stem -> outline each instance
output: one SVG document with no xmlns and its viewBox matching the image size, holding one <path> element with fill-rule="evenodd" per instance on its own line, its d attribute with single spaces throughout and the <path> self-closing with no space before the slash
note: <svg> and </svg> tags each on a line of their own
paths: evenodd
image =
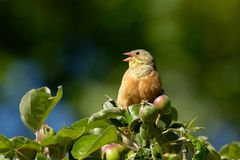
<svg viewBox="0 0 240 160">
<path fill-rule="evenodd" d="M 159 113 L 155 122 L 155 125 L 157 125 L 160 120 L 161 115 Z"/>
<path fill-rule="evenodd" d="M 150 147 L 150 149 L 152 157 L 153 160 L 157 160 L 153 151 L 153 146 L 151 142 Z"/>
<path fill-rule="evenodd" d="M 120 142 L 122 145 L 133 150 L 137 151 L 139 147 L 139 146 L 133 139 L 129 138 L 126 134 L 121 131 L 122 130 L 117 129 L 119 133 L 120 131 L 121 135 L 125 137 L 133 146 L 130 146 L 122 142 Z"/>
<path fill-rule="evenodd" d="M 125 148 L 129 148 L 129 149 L 134 151 L 138 151 L 138 148 L 130 146 L 122 142 L 119 142 L 119 144 L 122 144 L 120 145 L 127 147 Z"/>
<path fill-rule="evenodd" d="M 182 149 L 182 158 L 183 160 L 187 160 L 188 159 L 187 154 L 188 150 L 187 152 L 187 147 L 186 147 L 184 142 Z M 184 135 L 185 133 L 184 129 L 181 127 L 180 130 L 180 135 L 182 140 L 184 138 L 185 139 Z M 187 140 L 187 139 L 186 138 L 186 140 Z"/>
<path fill-rule="evenodd" d="M 187 158 L 187 154 L 188 152 L 186 146 L 185 148 L 185 144 L 182 150 L 182 156 L 183 160 L 189 160 Z"/>
</svg>

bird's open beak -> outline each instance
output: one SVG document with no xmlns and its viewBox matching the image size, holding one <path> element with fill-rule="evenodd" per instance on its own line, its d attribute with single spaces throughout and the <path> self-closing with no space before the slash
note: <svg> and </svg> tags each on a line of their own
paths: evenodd
<svg viewBox="0 0 240 160">
<path fill-rule="evenodd" d="M 126 52 L 128 53 L 123 53 L 123 55 L 127 55 L 128 57 L 123 60 L 125 62 L 129 62 L 130 61 L 132 57 L 132 53 L 130 52 Z"/>
</svg>

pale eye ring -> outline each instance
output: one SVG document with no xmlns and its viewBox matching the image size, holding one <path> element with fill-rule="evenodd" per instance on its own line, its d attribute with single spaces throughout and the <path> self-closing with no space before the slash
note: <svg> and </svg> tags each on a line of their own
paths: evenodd
<svg viewBox="0 0 240 160">
<path fill-rule="evenodd" d="M 138 51 L 136 51 L 135 54 L 138 55 L 141 53 Z"/>
</svg>

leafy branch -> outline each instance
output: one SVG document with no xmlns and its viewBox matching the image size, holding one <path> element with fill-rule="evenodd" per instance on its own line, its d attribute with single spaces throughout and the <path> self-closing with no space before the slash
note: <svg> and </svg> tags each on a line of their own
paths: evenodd
<svg viewBox="0 0 240 160">
<path fill-rule="evenodd" d="M 165 95 L 158 97 L 153 103 L 144 102 L 140 104 L 136 104 L 129 106 L 127 110 L 121 110 L 116 102 L 109 97 L 107 101 L 102 105 L 102 109 L 88 117 L 75 122 L 69 126 L 63 128 L 56 133 L 53 128 L 45 124 L 46 118 L 62 97 L 62 87 L 59 86 L 56 96 L 52 96 L 50 90 L 46 87 L 30 90 L 24 95 L 20 103 L 20 112 L 22 120 L 26 127 L 30 129 L 35 135 L 35 141 L 22 136 L 14 137 L 10 139 L 0 134 L 0 159 L 40 160 L 59 159 L 67 160 L 74 159 L 105 159 L 109 160 L 122 159 L 126 159 L 130 160 L 137 159 L 149 159 L 156 160 L 160 159 L 175 160 L 191 160 L 189 159 L 198 160 L 208 159 L 212 160 L 229 159 L 238 159 L 240 156 L 240 142 L 234 142 L 223 147 L 219 153 L 214 148 L 207 140 L 207 138 L 202 136 L 196 137 L 191 134 L 205 128 L 196 126 L 196 118 L 186 122 L 178 121 L 178 112 L 171 104 L 169 98 Z"/>
</svg>

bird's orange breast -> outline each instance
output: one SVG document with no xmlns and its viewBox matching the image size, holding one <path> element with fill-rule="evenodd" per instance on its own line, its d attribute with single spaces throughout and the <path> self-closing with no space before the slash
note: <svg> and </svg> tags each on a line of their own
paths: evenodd
<svg viewBox="0 0 240 160">
<path fill-rule="evenodd" d="M 156 70 L 152 70 L 150 73 L 141 77 L 137 77 L 127 70 L 124 75 L 122 81 L 119 91 L 117 100 L 118 104 L 124 108 L 125 108 L 133 104 L 141 103 L 143 101 L 147 100 L 151 102 L 152 101 L 159 95 L 160 95 L 162 90 L 161 85 L 160 78 L 158 73 Z"/>
</svg>

